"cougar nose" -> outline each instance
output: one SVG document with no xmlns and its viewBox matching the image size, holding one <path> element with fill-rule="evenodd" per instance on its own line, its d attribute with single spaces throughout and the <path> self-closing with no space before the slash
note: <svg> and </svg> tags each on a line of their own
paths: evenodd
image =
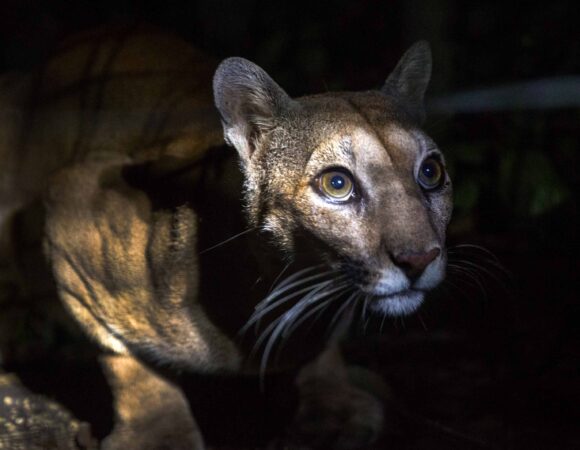
<svg viewBox="0 0 580 450">
<path fill-rule="evenodd" d="M 408 277 L 413 281 L 419 277 L 430 263 L 438 257 L 441 252 L 440 247 L 436 247 L 424 253 L 415 253 L 411 252 L 392 255 L 393 260 L 396 265 L 403 270 Z"/>
</svg>

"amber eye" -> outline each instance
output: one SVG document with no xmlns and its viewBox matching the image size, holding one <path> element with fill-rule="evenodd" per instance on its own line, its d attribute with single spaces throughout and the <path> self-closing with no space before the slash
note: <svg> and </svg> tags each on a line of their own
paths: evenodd
<svg viewBox="0 0 580 450">
<path fill-rule="evenodd" d="M 423 161 L 419 169 L 418 178 L 419 185 L 427 190 L 431 190 L 436 188 L 440 186 L 444 179 L 444 170 L 443 166 L 440 161 L 434 158 L 428 158 Z"/>
<path fill-rule="evenodd" d="M 351 175 L 345 171 L 332 170 L 322 174 L 319 179 L 319 188 L 323 194 L 332 200 L 337 201 L 346 201 L 350 199 L 353 193 L 353 183 Z"/>
</svg>

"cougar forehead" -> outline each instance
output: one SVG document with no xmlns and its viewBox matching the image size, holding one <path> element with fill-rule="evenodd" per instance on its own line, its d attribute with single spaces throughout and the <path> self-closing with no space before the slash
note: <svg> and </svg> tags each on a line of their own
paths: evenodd
<svg viewBox="0 0 580 450">
<path fill-rule="evenodd" d="M 400 120 L 397 116 L 395 107 L 388 103 L 382 94 L 369 93 L 333 94 L 313 96 L 300 99 L 297 107 L 278 122 L 259 144 L 250 163 L 250 169 L 247 174 L 251 178 L 256 174 L 263 175 L 262 186 L 268 187 L 272 184 L 276 185 L 280 178 L 286 181 L 275 190 L 287 188 L 293 191 L 299 178 L 305 175 L 310 175 L 322 165 L 336 165 L 342 161 L 351 165 L 362 165 L 378 167 L 389 165 L 394 168 L 406 162 L 412 162 L 420 148 L 419 132 L 413 130 L 411 125 Z M 357 105 L 370 100 L 369 104 L 364 106 Z"/>
<path fill-rule="evenodd" d="M 361 258 L 370 256 L 370 239 L 380 239 L 377 232 L 389 222 L 406 220 L 404 209 L 407 204 L 422 209 L 421 191 L 415 180 L 416 167 L 425 153 L 435 145 L 417 128 L 398 119 L 395 108 L 381 96 L 379 105 L 372 92 L 349 96 L 317 96 L 300 100 L 301 106 L 292 116 L 285 118 L 285 123 L 274 130 L 256 154 L 249 174 L 262 174 L 261 181 L 254 184 L 260 187 L 260 200 L 256 205 L 267 209 L 255 214 L 267 220 L 268 229 L 276 229 L 273 223 L 284 221 L 288 231 L 295 227 L 288 227 L 288 212 L 297 213 L 318 237 L 334 239 L 332 243 L 343 248 L 358 244 Z M 314 180 L 324 169 L 343 168 L 352 173 L 359 188 L 360 201 L 358 205 L 331 204 L 315 189 Z M 345 242 L 339 242 L 341 226 L 349 231 Z M 361 95 L 371 106 L 358 107 Z M 392 215 L 383 214 L 393 208 Z"/>
</svg>

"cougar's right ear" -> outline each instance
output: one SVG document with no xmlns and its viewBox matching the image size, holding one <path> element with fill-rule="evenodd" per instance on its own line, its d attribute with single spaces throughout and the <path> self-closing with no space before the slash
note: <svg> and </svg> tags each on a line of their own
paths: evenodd
<svg viewBox="0 0 580 450">
<path fill-rule="evenodd" d="M 292 100 L 286 93 L 265 71 L 255 64 L 245 59 L 237 57 L 232 57 L 223 61 L 217 69 L 213 80 L 214 100 L 221 117 L 226 142 L 236 148 L 244 165 L 249 161 L 262 134 L 275 126 L 276 119 L 292 106 Z"/>
<path fill-rule="evenodd" d="M 396 67 L 387 79 L 382 89 L 385 94 L 395 94 L 405 101 L 408 111 L 415 120 L 420 124 L 425 120 L 424 97 L 431 77 L 432 65 L 432 58 L 430 46 L 427 41 L 419 41 L 409 48 L 400 60 Z"/>
</svg>

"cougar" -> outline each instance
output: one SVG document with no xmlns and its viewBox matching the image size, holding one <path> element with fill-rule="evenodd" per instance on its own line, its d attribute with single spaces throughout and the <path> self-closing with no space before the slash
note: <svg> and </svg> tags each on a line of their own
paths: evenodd
<svg viewBox="0 0 580 450">
<path fill-rule="evenodd" d="M 203 448 L 203 439 L 190 410 L 190 405 L 177 384 L 159 372 L 235 373 L 301 366 L 296 382 L 302 397 L 288 438 L 306 447 L 359 448 L 375 440 L 382 428 L 383 408 L 379 400 L 350 383 L 337 344 L 362 314 L 397 316 L 412 314 L 445 276 L 445 235 L 452 208 L 451 184 L 440 149 L 420 128 L 424 118 L 423 98 L 431 75 L 431 54 L 427 42 L 417 42 L 406 52 L 380 89 L 358 92 L 332 92 L 292 99 L 264 70 L 244 58 L 232 57 L 218 64 L 176 37 L 148 28 L 127 33 L 116 30 L 90 32 L 70 40 L 36 73 L 3 78 L 0 99 L 5 115 L 0 136 L 0 216 L 8 233 L 11 213 L 41 197 L 46 209 L 45 250 L 61 300 L 80 325 L 103 348 L 103 365 L 114 395 L 116 418 L 114 430 L 102 446 L 110 449 Z"/>
</svg>

